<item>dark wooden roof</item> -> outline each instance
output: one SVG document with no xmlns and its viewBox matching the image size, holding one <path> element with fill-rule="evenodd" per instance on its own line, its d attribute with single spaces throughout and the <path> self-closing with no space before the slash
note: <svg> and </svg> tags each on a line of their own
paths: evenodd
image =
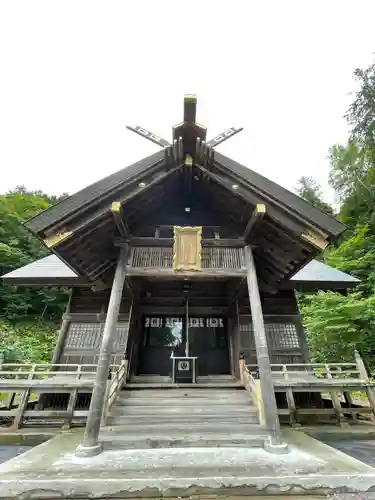
<svg viewBox="0 0 375 500">
<path fill-rule="evenodd" d="M 89 186 L 42 212 L 26 222 L 26 228 L 35 233 L 39 233 L 59 222 L 66 217 L 86 209 L 100 199 L 113 196 L 128 184 L 142 178 L 146 172 L 154 166 L 164 166 L 165 156 L 164 151 L 160 151 L 114 173 Z M 213 164 L 228 170 L 248 184 L 249 188 L 260 193 L 274 202 L 288 207 L 302 217 L 311 222 L 324 231 L 330 233 L 334 237 L 342 233 L 346 227 L 334 218 L 318 209 L 300 197 L 254 171 L 215 151 L 213 158 Z"/>
<path fill-rule="evenodd" d="M 215 151 L 214 158 L 215 164 L 231 171 L 249 184 L 251 188 L 257 190 L 271 199 L 290 208 L 306 220 L 308 220 L 324 231 L 330 232 L 333 236 L 337 236 L 342 233 L 345 228 L 339 221 L 315 207 L 305 200 L 294 193 L 286 189 L 247 167 L 242 165 L 230 158 L 220 153 Z"/>
<path fill-rule="evenodd" d="M 35 234 L 45 230 L 65 217 L 70 216 L 75 213 L 86 209 L 98 200 L 115 193 L 128 183 L 132 182 L 149 169 L 164 161 L 164 152 L 160 151 L 118 171 L 100 180 L 63 200 L 32 218 L 27 221 L 26 227 Z"/>
</svg>

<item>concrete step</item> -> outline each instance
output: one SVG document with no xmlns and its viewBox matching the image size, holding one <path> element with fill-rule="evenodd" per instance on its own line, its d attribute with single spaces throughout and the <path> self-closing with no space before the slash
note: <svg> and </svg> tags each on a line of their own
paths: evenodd
<svg viewBox="0 0 375 500">
<path fill-rule="evenodd" d="M 182 406 L 197 407 L 202 407 L 213 406 L 217 407 L 226 406 L 230 407 L 233 406 L 251 406 L 251 402 L 248 396 L 244 394 L 244 397 L 236 398 L 209 398 L 211 399 L 189 397 L 167 398 L 138 398 L 126 397 L 117 399 L 114 405 L 116 407 L 130 407 L 128 406 L 137 407 L 161 407 L 165 406 L 176 407 Z"/>
<path fill-rule="evenodd" d="M 178 421 L 173 423 L 165 422 L 142 422 L 134 419 L 132 423 L 117 425 L 108 425 L 101 428 L 101 433 L 108 433 L 112 435 L 116 435 L 123 436 L 127 435 L 133 438 L 143 434 L 147 435 L 158 435 L 165 436 L 183 435 L 188 436 L 192 434 L 216 435 L 229 436 L 240 434 L 243 435 L 264 435 L 265 431 L 261 424 L 248 422 L 240 423 L 234 427 L 232 422 L 224 421 L 225 422 L 199 421 L 191 422 L 188 427 L 186 423 Z"/>
<path fill-rule="evenodd" d="M 235 447 L 248 448 L 262 448 L 267 437 L 266 433 L 260 433 L 252 435 L 235 433 L 231 435 L 210 433 L 212 434 L 192 433 L 187 435 L 182 433 L 177 433 L 165 435 L 155 433 L 151 434 L 147 433 L 134 436 L 113 434 L 104 432 L 100 434 L 100 440 L 106 450 L 113 449 L 115 450 L 128 449 L 173 448 L 231 448 Z"/>
<path fill-rule="evenodd" d="M 131 383 L 159 383 L 172 382 L 171 376 L 147 375 L 137 375 L 131 377 Z M 232 375 L 210 375 L 206 376 L 197 376 L 197 382 L 218 382 L 234 381 L 237 379 Z"/>
<path fill-rule="evenodd" d="M 165 383 L 172 382 L 172 381 L 171 377 L 167 376 L 149 375 L 140 375 L 136 376 L 132 376 L 130 380 L 130 382 L 134 384 L 139 383 Z"/>
<path fill-rule="evenodd" d="M 177 406 L 171 406 L 167 405 L 161 406 L 135 406 L 131 405 L 125 406 L 113 406 L 110 412 L 111 416 L 130 416 L 134 415 L 143 416 L 148 416 L 162 418 L 172 416 L 185 416 L 188 412 L 188 416 L 197 416 L 202 418 L 209 415 L 216 416 L 239 416 L 254 415 L 258 410 L 249 404 L 229 407 L 225 405 L 187 406 L 183 405 Z"/>
<path fill-rule="evenodd" d="M 199 424 L 203 423 L 213 425 L 227 424 L 233 426 L 244 424 L 259 423 L 258 416 L 254 414 L 236 415 L 215 415 L 211 414 L 195 415 L 180 415 L 161 416 L 157 415 L 130 415 L 108 416 L 107 421 L 108 425 L 116 426 L 119 425 L 130 425 L 138 423 L 141 423 L 145 425 L 152 425 L 157 420 L 166 425 L 170 425 L 181 424 L 188 428 L 194 424 Z"/>
<path fill-rule="evenodd" d="M 156 398 L 160 397 L 165 398 L 188 397 L 211 399 L 209 398 L 220 399 L 224 397 L 232 397 L 232 398 L 248 396 L 244 388 L 236 385 L 234 388 L 214 388 L 210 389 L 206 388 L 193 388 L 189 387 L 181 388 L 175 388 L 175 386 L 170 388 L 147 388 L 143 390 L 130 390 L 128 385 L 126 389 L 119 392 L 119 398 L 129 397 L 134 398 Z"/>
<path fill-rule="evenodd" d="M 152 382 L 148 383 L 140 382 L 131 382 L 127 384 L 123 387 L 127 389 L 146 389 L 169 388 L 173 389 L 178 388 L 230 388 L 243 387 L 239 381 L 219 381 L 213 382 L 203 382 L 195 384 L 193 383 L 179 383 L 164 382 L 156 383 Z"/>
</svg>

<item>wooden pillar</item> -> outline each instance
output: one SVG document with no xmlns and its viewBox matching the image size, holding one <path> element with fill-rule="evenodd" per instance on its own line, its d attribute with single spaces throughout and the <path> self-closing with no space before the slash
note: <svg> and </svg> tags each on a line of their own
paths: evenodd
<svg viewBox="0 0 375 500">
<path fill-rule="evenodd" d="M 61 358 L 62 353 L 65 345 L 65 341 L 69 328 L 70 323 L 70 319 L 63 317 L 59 332 L 57 341 L 51 362 L 51 364 L 58 364 Z M 73 293 L 73 289 L 71 291 L 66 308 L 64 317 L 70 312 Z"/>
<path fill-rule="evenodd" d="M 267 429 L 270 435 L 266 447 L 267 451 L 274 453 L 285 453 L 288 449 L 286 444 L 282 443 L 281 438 L 281 433 L 276 400 L 273 383 L 266 336 L 256 270 L 252 251 L 250 246 L 246 246 L 244 250 L 247 273 L 247 281 L 251 313 L 259 374 L 260 385 L 264 408 L 264 416 Z"/>
<path fill-rule="evenodd" d="M 77 447 L 76 455 L 81 456 L 92 456 L 100 453 L 102 449 L 101 445 L 98 441 L 101 419 L 105 402 L 105 397 L 113 343 L 115 335 L 124 284 L 125 284 L 127 257 L 128 255 L 127 248 L 122 247 L 120 251 L 114 276 L 110 297 L 106 318 L 102 339 L 94 386 L 84 436 L 83 443 Z"/>
</svg>

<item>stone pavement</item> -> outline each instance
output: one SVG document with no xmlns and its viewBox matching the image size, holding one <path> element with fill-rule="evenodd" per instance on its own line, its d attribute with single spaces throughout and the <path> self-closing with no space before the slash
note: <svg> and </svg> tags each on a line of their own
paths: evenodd
<svg viewBox="0 0 375 500">
<path fill-rule="evenodd" d="M 375 469 L 298 431 L 287 429 L 284 436 L 290 446 L 291 452 L 285 455 L 270 455 L 264 449 L 232 448 L 188 448 L 129 450 L 108 450 L 97 456 L 89 458 L 77 458 L 74 453 L 77 445 L 82 439 L 82 430 L 66 432 L 5 463 L 0 466 L 0 498 L 16 498 L 24 500 L 39 498 L 87 498 L 186 497 L 193 495 L 267 495 L 274 494 L 294 495 L 303 494 L 320 494 L 331 495 L 341 493 L 375 491 Z"/>
</svg>

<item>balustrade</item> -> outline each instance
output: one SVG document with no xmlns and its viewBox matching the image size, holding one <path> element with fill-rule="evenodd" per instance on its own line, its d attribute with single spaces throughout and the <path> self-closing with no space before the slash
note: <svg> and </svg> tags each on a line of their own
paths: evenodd
<svg viewBox="0 0 375 500">
<path fill-rule="evenodd" d="M 202 269 L 241 269 L 244 265 L 242 248 L 222 247 L 205 246 L 207 247 L 202 247 L 201 260 Z M 141 247 L 139 246 L 132 249 L 129 266 L 136 268 L 154 268 L 171 269 L 173 262 L 173 247 Z"/>
</svg>

